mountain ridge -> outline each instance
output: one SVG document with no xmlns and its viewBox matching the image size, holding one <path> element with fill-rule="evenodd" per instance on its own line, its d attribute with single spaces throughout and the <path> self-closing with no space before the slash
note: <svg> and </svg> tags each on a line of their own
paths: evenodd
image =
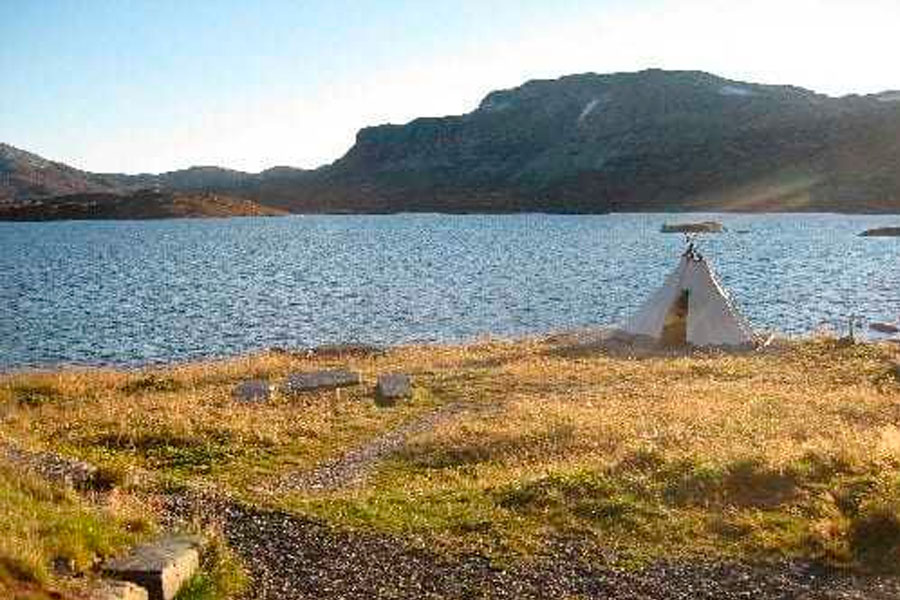
<svg viewBox="0 0 900 600">
<path fill-rule="evenodd" d="M 567 75 L 557 79 L 531 80 L 517 87 L 489 92 L 474 110 L 461 115 L 417 118 L 404 124 L 384 124 L 361 128 L 352 147 L 334 162 L 314 170 L 274 167 L 254 174 L 217 167 L 196 167 L 155 175 L 92 174 L 47 160 L 58 169 L 63 190 L 131 192 L 149 187 L 181 191 L 216 191 L 294 212 L 512 212 L 519 211 L 584 212 L 688 210 L 900 212 L 900 94 L 892 91 L 835 98 L 794 86 L 735 81 L 699 71 L 648 70 L 628 73 Z M 18 186 L 0 182 L 0 200 L 27 201 L 52 193 L 52 186 Z M 0 146 L 0 177 L 4 166 L 4 146 Z"/>
</svg>

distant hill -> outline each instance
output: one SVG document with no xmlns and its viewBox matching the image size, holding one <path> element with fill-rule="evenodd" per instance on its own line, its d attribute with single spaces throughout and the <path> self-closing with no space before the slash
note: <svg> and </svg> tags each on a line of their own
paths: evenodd
<svg viewBox="0 0 900 600">
<path fill-rule="evenodd" d="M 311 171 L 280 167 L 254 174 L 203 166 L 159 175 L 89 174 L 12 149 L 20 155 L 9 160 L 0 145 L 0 196 L 20 200 L 51 194 L 91 191 L 128 191 L 149 186 L 178 191 L 218 191 L 296 212 L 379 212 L 412 211 L 478 212 L 537 211 L 574 212 L 719 210 L 777 211 L 900 212 L 900 92 L 830 98 L 798 87 L 762 85 L 728 80 L 702 72 L 649 70 L 635 73 L 573 75 L 554 80 L 531 81 L 513 89 L 490 92 L 476 109 L 466 115 L 417 119 L 405 125 L 383 125 L 361 129 L 352 148 L 333 164 Z"/>
<path fill-rule="evenodd" d="M 363 129 L 348 154 L 317 176 L 308 193 L 296 198 L 294 207 L 311 208 L 325 204 L 337 208 L 431 210 L 540 210 L 586 212 L 670 210 L 775 210 L 900 211 L 900 102 L 889 101 L 893 96 L 830 98 L 799 88 L 741 83 L 698 72 L 653 71 L 608 75 L 584 74 L 548 81 L 531 81 L 517 88 L 490 93 L 476 110 L 463 116 L 419 119 L 405 125 L 388 125 Z"/>
<path fill-rule="evenodd" d="M 37 221 L 71 219 L 138 219 L 254 216 L 277 216 L 287 214 L 284 210 L 264 206 L 249 200 L 212 193 L 143 190 L 131 193 L 85 193 L 65 195 L 23 202 L 0 204 L 0 220 Z"/>
<path fill-rule="evenodd" d="M 79 170 L 57 162 L 53 162 L 36 155 L 0 142 L 0 203 L 69 194 L 115 191 L 117 186 L 107 181 L 103 176 Z"/>
</svg>

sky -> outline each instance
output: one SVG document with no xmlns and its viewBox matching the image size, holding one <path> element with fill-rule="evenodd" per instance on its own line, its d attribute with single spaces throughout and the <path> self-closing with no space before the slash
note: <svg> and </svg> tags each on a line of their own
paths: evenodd
<svg viewBox="0 0 900 600">
<path fill-rule="evenodd" d="M 632 71 L 650 68 L 703 70 L 736 80 L 797 85 L 835 96 L 899 89 L 900 0 L 460 0 L 455 2 L 396 0 L 0 0 L 0 141 L 73 166 L 95 172 L 162 172 L 198 165 L 216 165 L 254 172 L 277 165 L 312 168 L 335 161 L 352 146 L 357 131 L 364 126 L 470 112 L 490 90 L 514 87 L 532 78 L 554 78 L 571 73 Z"/>
</svg>

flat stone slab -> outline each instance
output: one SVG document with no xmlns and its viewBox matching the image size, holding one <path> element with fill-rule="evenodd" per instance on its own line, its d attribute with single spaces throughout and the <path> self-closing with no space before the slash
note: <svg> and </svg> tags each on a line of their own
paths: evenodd
<svg viewBox="0 0 900 600">
<path fill-rule="evenodd" d="M 358 385 L 360 381 L 360 374 L 341 369 L 296 373 L 289 375 L 282 387 L 282 391 L 286 394 L 294 394 L 323 389 L 330 389 Z"/>
<path fill-rule="evenodd" d="M 408 397 L 412 395 L 411 380 L 409 375 L 398 373 L 390 373 L 378 375 L 375 391 L 376 402 L 381 405 L 391 405 L 395 403 L 397 399 Z"/>
<path fill-rule="evenodd" d="M 137 546 L 128 556 L 112 560 L 104 564 L 103 574 L 108 577 L 134 583 L 146 589 L 148 594 L 148 600 L 172 600 L 184 583 L 192 577 L 199 567 L 200 549 L 203 541 L 197 536 L 176 536 L 162 539 L 153 543 Z"/>
<path fill-rule="evenodd" d="M 265 402 L 271 399 L 272 385 L 266 380 L 257 379 L 244 381 L 238 384 L 232 391 L 232 397 L 236 400 L 247 402 Z"/>
<path fill-rule="evenodd" d="M 90 593 L 89 600 L 149 600 L 148 591 L 144 588 L 131 582 L 121 581 L 103 581 Z"/>
</svg>

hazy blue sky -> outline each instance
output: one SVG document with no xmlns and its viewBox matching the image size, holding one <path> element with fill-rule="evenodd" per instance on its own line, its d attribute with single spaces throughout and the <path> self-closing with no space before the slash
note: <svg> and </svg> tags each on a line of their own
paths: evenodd
<svg viewBox="0 0 900 600">
<path fill-rule="evenodd" d="M 450 2 L 393 0 L 349 1 L 116 0 L 102 1 L 0 0 L 0 140 L 93 171 L 155 172 L 202 164 L 213 164 L 254 171 L 274 165 L 313 167 L 336 159 L 349 148 L 359 127 L 387 122 L 405 122 L 418 116 L 456 114 L 471 111 L 489 90 L 517 85 L 526 80 L 587 71 L 608 72 L 652 67 L 707 70 L 727 77 L 770 83 L 792 83 L 834 95 L 900 88 L 899 52 L 900 0 L 597 0 L 593 1 L 465 0 Z"/>
</svg>

